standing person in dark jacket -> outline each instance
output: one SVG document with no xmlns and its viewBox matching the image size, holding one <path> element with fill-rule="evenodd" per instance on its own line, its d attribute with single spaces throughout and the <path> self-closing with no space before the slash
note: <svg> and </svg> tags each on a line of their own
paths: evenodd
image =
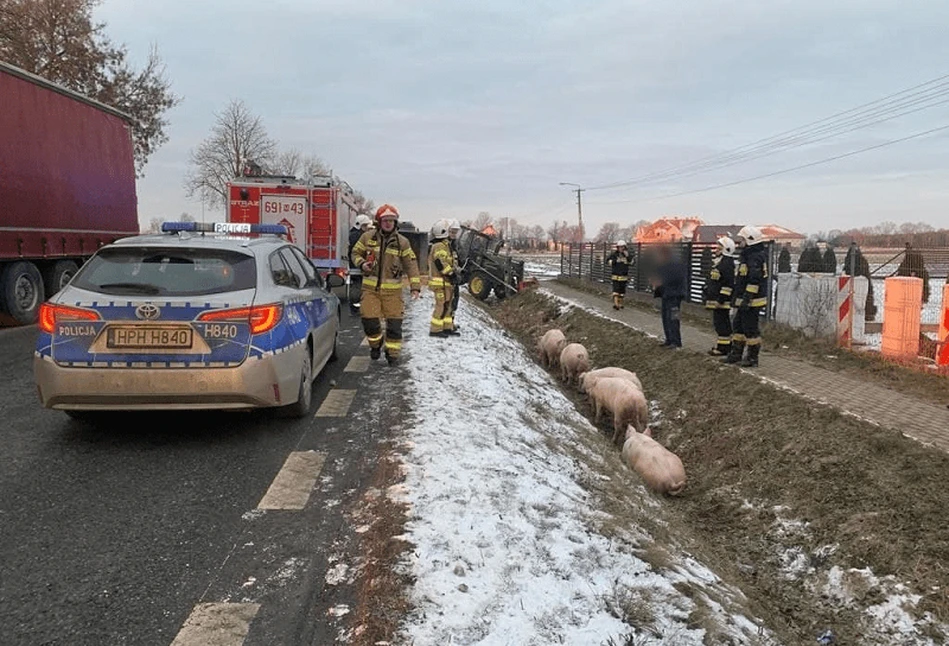
<svg viewBox="0 0 949 646">
<path fill-rule="evenodd" d="M 713 356 L 726 356 L 729 352 L 732 340 L 732 328 L 730 313 L 734 282 L 736 249 L 735 241 L 728 237 L 718 238 L 718 243 L 713 264 L 706 279 L 705 294 L 706 308 L 712 311 L 713 324 L 717 335 L 717 346 L 708 352 Z"/>
<path fill-rule="evenodd" d="M 371 226 L 372 220 L 366 215 L 358 215 L 355 220 L 354 224 L 349 233 L 349 245 L 348 250 L 350 283 L 349 302 L 350 311 L 355 315 L 359 313 L 359 298 L 361 294 L 362 278 L 362 274 L 361 269 L 354 264 L 353 257 L 353 248 L 356 243 L 364 232 Z"/>
<path fill-rule="evenodd" d="M 662 320 L 665 338 L 661 346 L 678 349 L 682 347 L 680 324 L 681 304 L 686 295 L 686 270 L 684 264 L 673 253 L 671 247 L 664 246 L 659 249 L 659 266 L 657 270 L 657 274 L 653 279 L 654 296 L 661 298 L 661 306 Z"/>
<path fill-rule="evenodd" d="M 623 302 L 627 286 L 629 271 L 632 260 L 630 255 L 627 249 L 625 241 L 621 240 L 616 242 L 614 250 L 607 259 L 611 274 L 612 287 L 613 309 L 618 310 L 624 308 Z"/>
<path fill-rule="evenodd" d="M 758 367 L 761 340 L 759 328 L 761 311 L 767 306 L 767 293 L 769 280 L 768 255 L 761 230 L 752 226 L 745 226 L 738 232 L 737 241 L 740 251 L 740 260 L 735 280 L 734 295 L 734 306 L 737 310 L 733 323 L 733 333 L 730 353 L 723 362 L 730 364 L 740 363 L 741 367 Z M 748 350 L 747 358 L 741 360 L 746 346 Z"/>
<path fill-rule="evenodd" d="M 450 335 L 459 335 L 458 326 L 456 320 L 461 291 L 460 287 L 464 281 L 464 270 L 459 261 L 458 251 L 459 237 L 461 230 L 461 223 L 457 220 L 451 220 L 449 227 L 449 239 L 452 256 L 453 266 L 457 267 L 454 276 L 452 301 L 451 308 L 451 326 Z"/>
</svg>

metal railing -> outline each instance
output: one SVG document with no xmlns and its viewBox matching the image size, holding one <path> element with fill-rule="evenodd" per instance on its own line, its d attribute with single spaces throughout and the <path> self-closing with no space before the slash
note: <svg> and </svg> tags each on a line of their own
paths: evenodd
<svg viewBox="0 0 949 646">
<path fill-rule="evenodd" d="M 610 284 L 610 272 L 605 259 L 613 252 L 613 243 L 564 243 L 561 249 L 561 276 L 595 283 Z M 699 305 L 704 304 L 703 292 L 708 274 L 712 266 L 715 243 L 680 242 L 667 245 L 679 256 L 687 268 L 687 302 Z M 631 261 L 628 290 L 646 293 L 652 292 L 649 281 L 658 265 L 656 253 L 661 245 L 636 243 L 628 245 Z M 776 275 L 776 255 L 773 243 L 767 242 L 771 280 Z M 773 316 L 774 289 L 769 289 L 766 316 L 769 320 Z"/>
</svg>

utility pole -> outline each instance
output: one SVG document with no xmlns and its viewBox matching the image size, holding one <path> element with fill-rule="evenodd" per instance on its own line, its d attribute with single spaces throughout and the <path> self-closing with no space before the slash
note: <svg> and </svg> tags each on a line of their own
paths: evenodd
<svg viewBox="0 0 949 646">
<path fill-rule="evenodd" d="M 582 201 L 581 194 L 587 189 L 583 189 L 579 184 L 563 182 L 559 182 L 561 186 L 573 186 L 577 187 L 572 191 L 577 193 L 578 219 L 578 224 L 581 240 L 584 238 L 584 231 L 582 221 Z"/>
</svg>

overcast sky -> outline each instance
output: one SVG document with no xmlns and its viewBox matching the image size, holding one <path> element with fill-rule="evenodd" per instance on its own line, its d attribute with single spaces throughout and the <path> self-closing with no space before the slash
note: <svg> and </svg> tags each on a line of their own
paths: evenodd
<svg viewBox="0 0 949 646">
<path fill-rule="evenodd" d="M 190 151 L 208 134 L 215 115 L 231 98 L 242 98 L 281 144 L 318 154 L 344 179 L 376 201 L 396 203 L 405 218 L 427 227 L 438 217 L 470 218 L 481 210 L 544 226 L 556 218 L 576 222 L 576 207 L 565 181 L 594 187 L 672 168 L 779 133 L 949 73 L 949 3 L 944 0 L 736 0 L 464 1 L 436 0 L 160 0 L 106 0 L 97 13 L 114 39 L 126 43 L 138 61 L 157 43 L 182 104 L 171 113 L 170 141 L 153 156 L 138 189 L 141 221 L 189 212 L 201 219 L 201 205 L 188 200 L 181 186 Z M 584 193 L 584 222 L 590 235 L 605 221 L 631 222 L 673 214 L 697 215 L 709 223 L 777 223 L 805 232 L 874 224 L 887 219 L 949 225 L 945 207 L 949 194 L 948 131 L 770 179 L 672 198 L 653 199 L 784 169 L 949 124 L 948 103 L 792 151 L 662 183 Z"/>
</svg>

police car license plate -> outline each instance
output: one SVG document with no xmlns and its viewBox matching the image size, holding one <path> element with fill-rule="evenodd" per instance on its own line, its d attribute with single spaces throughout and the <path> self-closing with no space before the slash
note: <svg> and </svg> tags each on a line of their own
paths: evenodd
<svg viewBox="0 0 949 646">
<path fill-rule="evenodd" d="M 193 329 L 188 327 L 148 326 L 136 325 L 134 326 L 110 326 L 107 330 L 106 347 L 112 349 L 180 348 L 187 349 L 193 346 Z"/>
</svg>

